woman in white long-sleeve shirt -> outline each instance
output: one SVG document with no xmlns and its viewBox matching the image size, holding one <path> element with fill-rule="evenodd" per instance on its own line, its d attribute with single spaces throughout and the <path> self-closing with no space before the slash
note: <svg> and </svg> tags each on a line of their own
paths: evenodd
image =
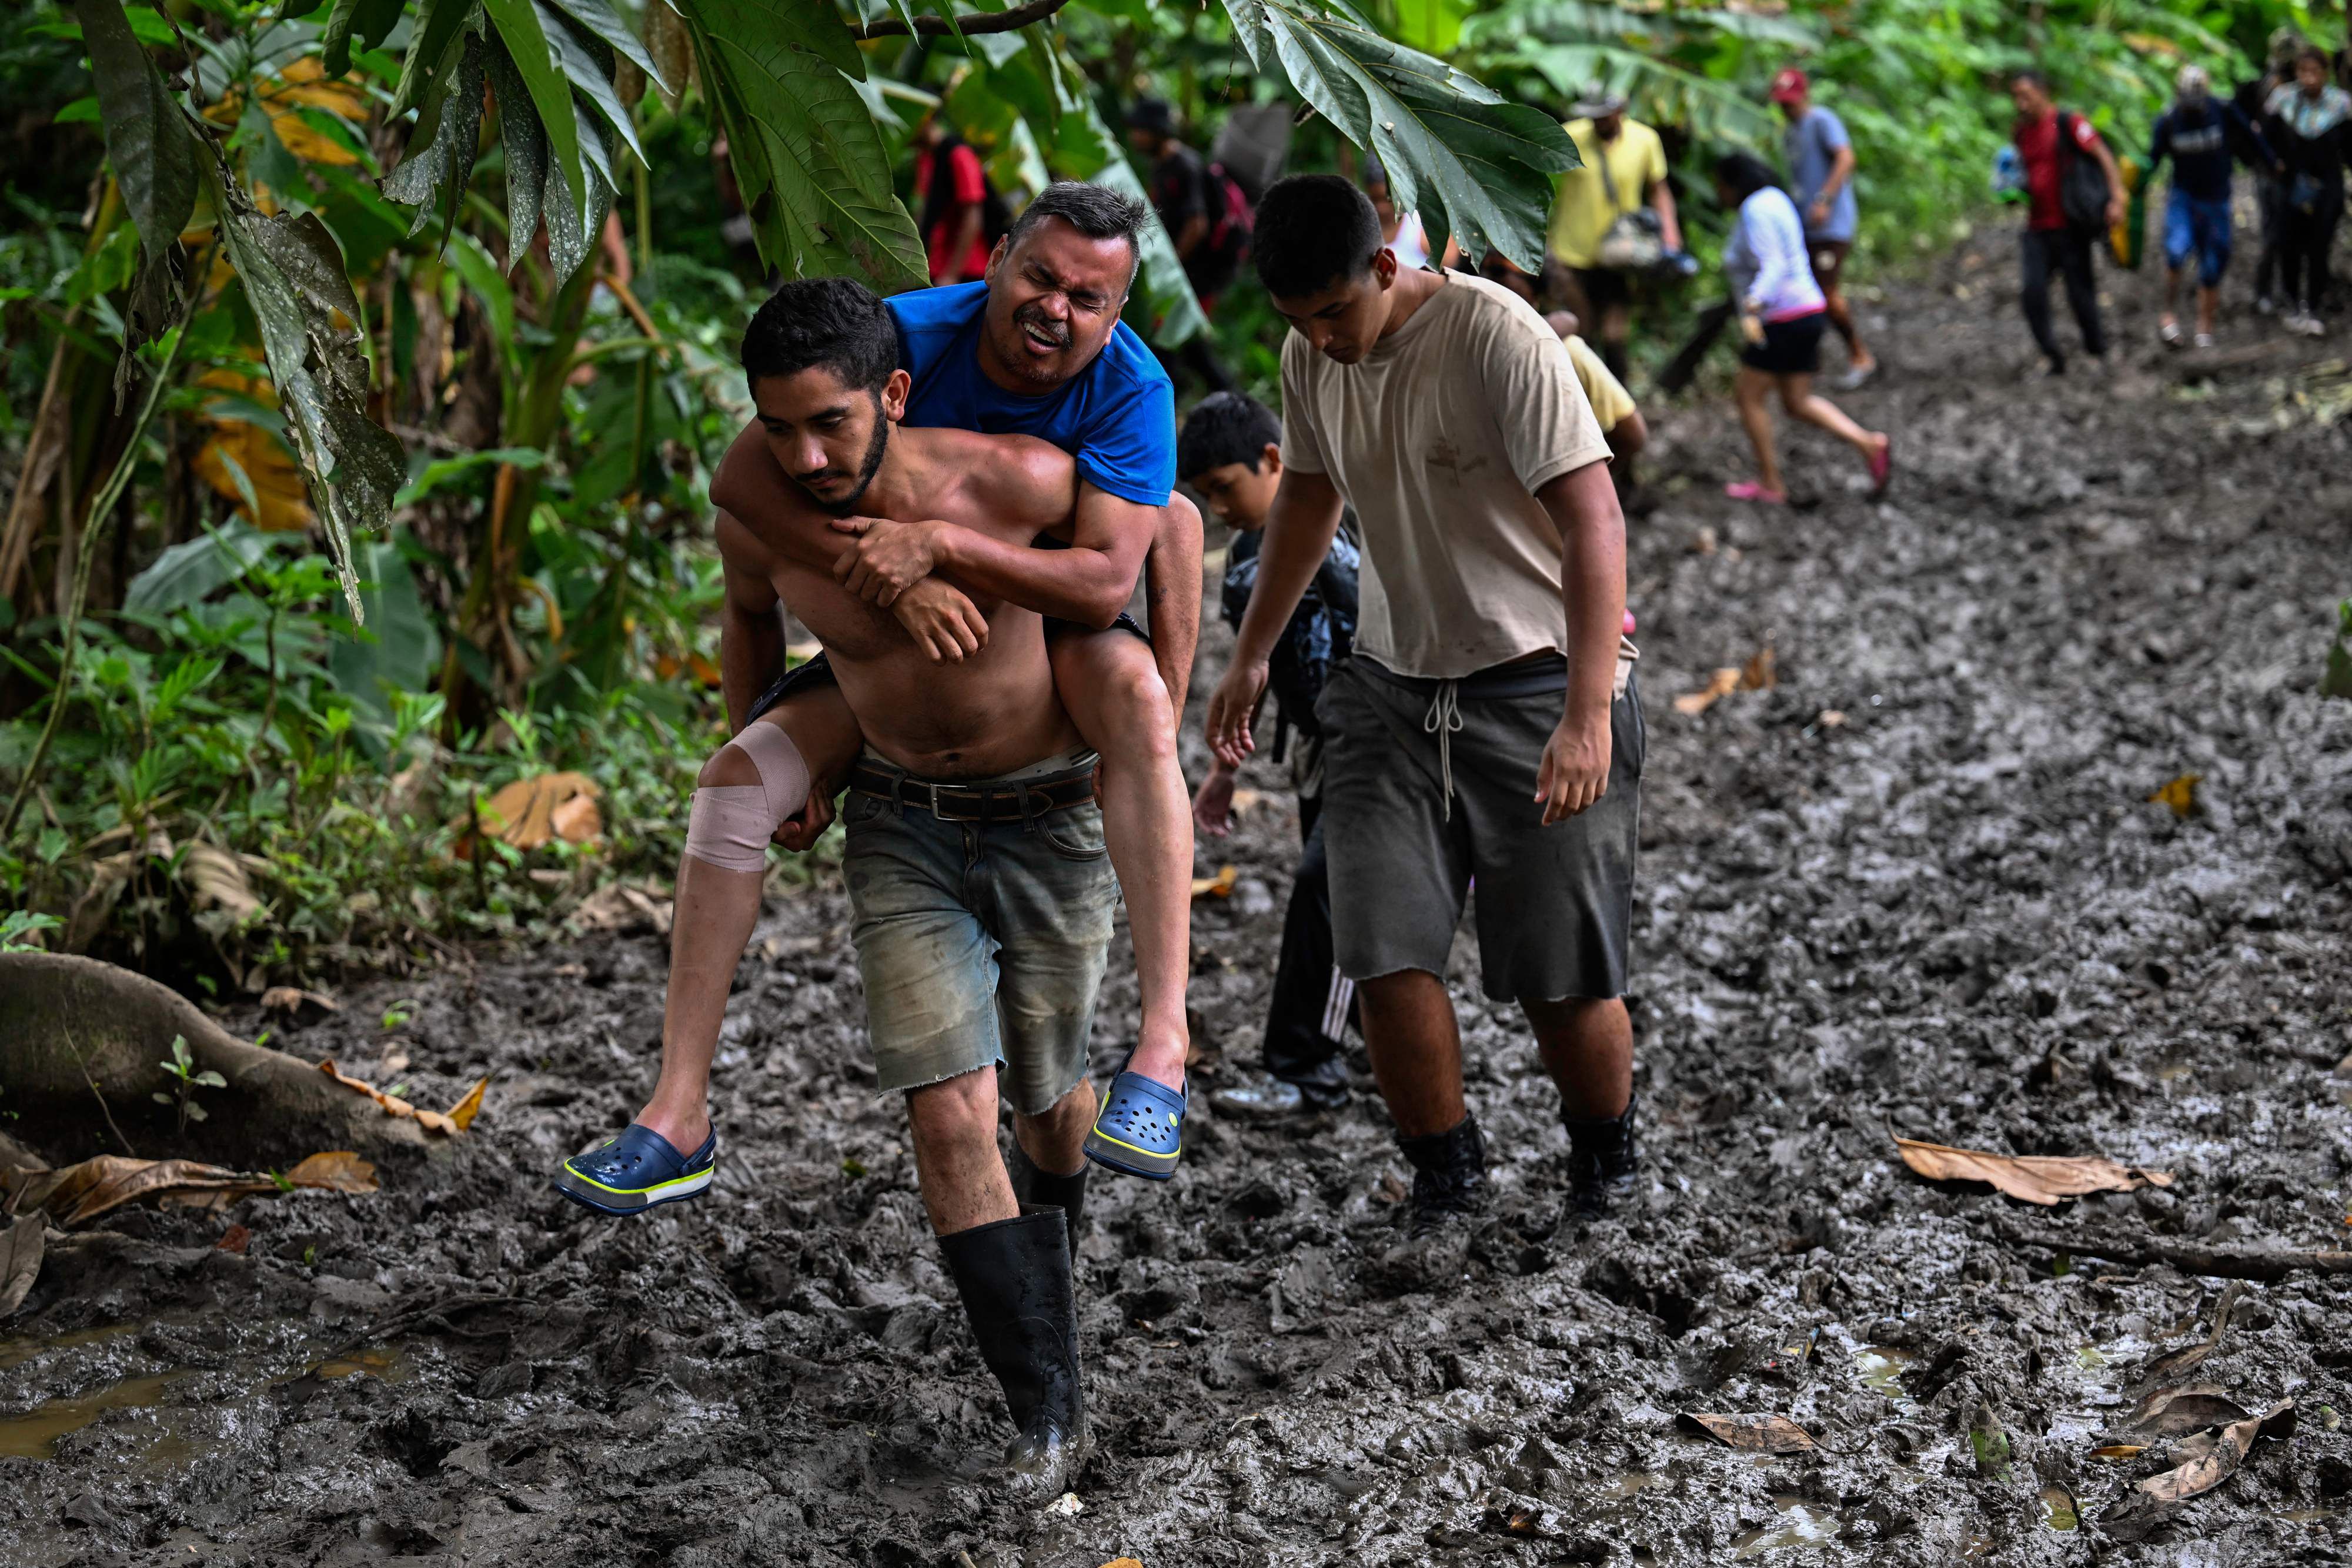
<svg viewBox="0 0 2352 1568">
<path fill-rule="evenodd" d="M 1811 390 L 1827 320 L 1826 300 L 1812 274 L 1801 215 L 1767 165 L 1750 154 L 1733 152 L 1717 160 L 1716 173 L 1718 198 L 1738 213 L 1723 260 L 1738 301 L 1745 344 L 1735 390 L 1740 418 L 1757 456 L 1759 476 L 1726 485 L 1726 494 L 1737 499 L 1780 505 L 1787 500 L 1767 398 L 1775 388 L 1790 416 L 1822 428 L 1855 447 L 1868 465 L 1874 495 L 1885 490 L 1891 470 L 1889 437 L 1864 430 L 1835 406 Z"/>
</svg>

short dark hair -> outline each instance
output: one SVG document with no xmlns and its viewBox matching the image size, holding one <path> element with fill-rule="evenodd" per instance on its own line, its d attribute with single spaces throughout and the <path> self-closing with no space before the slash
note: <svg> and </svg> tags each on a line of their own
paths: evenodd
<svg viewBox="0 0 2352 1568">
<path fill-rule="evenodd" d="M 1058 218 L 1091 240 L 1119 239 L 1126 243 L 1134 260 L 1129 280 L 1130 287 L 1140 259 L 1140 237 L 1151 215 L 1148 204 L 1105 186 L 1075 181 L 1059 181 L 1050 184 L 1012 221 L 1005 235 L 1009 248 L 1016 248 L 1027 235 L 1049 219 Z"/>
<path fill-rule="evenodd" d="M 1772 168 L 1754 154 L 1742 151 L 1731 151 L 1719 156 L 1714 167 L 1715 178 L 1732 193 L 1736 202 L 1742 202 L 1761 189 L 1780 187 L 1780 183 Z"/>
<path fill-rule="evenodd" d="M 757 309 L 743 337 L 740 356 L 748 383 L 754 389 L 763 378 L 791 375 L 815 365 L 830 370 L 847 386 L 878 393 L 898 365 L 899 345 L 895 321 L 884 301 L 860 282 L 844 277 L 786 281 Z"/>
<path fill-rule="evenodd" d="M 1190 413 L 1177 440 L 1177 472 L 1180 478 L 1190 479 L 1232 463 L 1244 463 L 1254 473 L 1261 468 L 1265 446 L 1281 442 L 1282 427 L 1277 417 L 1256 399 L 1237 392 L 1218 392 L 1204 399 Z"/>
<path fill-rule="evenodd" d="M 2305 61 L 2315 61 L 2325 68 L 2331 65 L 2330 57 L 2326 50 L 2315 44 L 2307 42 L 2296 51 L 2294 63 L 2297 68 Z"/>
<path fill-rule="evenodd" d="M 1317 293 L 1335 283 L 1352 281 L 1367 274 L 1383 244 L 1378 214 L 1364 193 L 1339 175 L 1315 174 L 1286 177 L 1269 187 L 1254 219 L 1252 243 L 1258 277 L 1271 295 L 1294 299 Z"/>
<path fill-rule="evenodd" d="M 2039 68 L 2029 67 L 2015 70 L 2011 74 L 2010 80 L 2012 86 L 2021 82 L 2034 87 L 2045 94 L 2052 93 L 2053 88 L 2050 77 Z"/>
</svg>

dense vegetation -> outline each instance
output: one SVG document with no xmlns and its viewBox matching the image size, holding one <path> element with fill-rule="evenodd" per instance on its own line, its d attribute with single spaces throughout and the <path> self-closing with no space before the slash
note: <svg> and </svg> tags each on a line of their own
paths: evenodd
<svg viewBox="0 0 2352 1568">
<path fill-rule="evenodd" d="M 1015 29 L 1002 8 L 679 0 L 167 0 L 162 7 L 35 0 L 0 43 L 7 214 L 0 234 L 1 405 L 0 897 L 10 939 L 100 951 L 222 986 L 254 987 L 339 962 L 401 963 L 467 932 L 503 932 L 564 913 L 601 880 L 667 874 L 694 768 L 718 732 L 706 481 L 744 410 L 731 345 L 767 277 L 851 269 L 888 289 L 919 282 L 908 138 L 921 115 L 945 113 L 1016 195 L 1056 176 L 1137 183 L 1111 127 L 1139 91 L 1168 96 L 1203 144 L 1239 104 L 1301 104 L 1288 166 L 1351 168 L 1373 149 L 1438 227 L 1532 261 L 1550 178 L 1572 158 L 1553 117 L 1588 80 L 1622 87 L 1691 167 L 1727 142 L 1777 148 L 1761 87 L 1780 64 L 1803 63 L 1858 139 L 1868 244 L 1883 259 L 1940 248 L 1969 218 L 2009 120 L 2000 74 L 2032 60 L 2127 146 L 2140 137 L 2183 58 L 2242 77 L 2280 25 L 2336 40 L 2343 24 L 2280 0 L 2223 7 L 2176 0 L 1866 0 L 1784 6 L 1382 0 L 1360 14 L 1342 0 L 1082 0 Z M 1278 323 L 1245 285 L 1208 322 L 1223 356 L 1266 391 Z M 1204 326 L 1163 241 L 1129 318 L 1164 346 Z"/>
</svg>

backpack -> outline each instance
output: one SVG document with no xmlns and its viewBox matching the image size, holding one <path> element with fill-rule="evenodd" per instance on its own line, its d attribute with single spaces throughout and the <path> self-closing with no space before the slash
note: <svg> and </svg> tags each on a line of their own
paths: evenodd
<svg viewBox="0 0 2352 1568">
<path fill-rule="evenodd" d="M 1204 181 L 1210 210 L 1210 228 L 1204 242 L 1204 259 L 1212 260 L 1218 267 L 1237 269 L 1248 254 L 1254 225 L 1254 207 L 1241 182 L 1220 162 L 1206 162 Z"/>
<path fill-rule="evenodd" d="M 2076 141 L 2074 127 L 2080 122 L 2078 116 L 2061 110 L 2058 127 L 2058 154 L 2060 161 L 2060 209 L 2069 227 L 2099 235 L 2107 229 L 2106 213 L 2109 196 L 2106 176 L 2096 160 L 2083 154 Z"/>
</svg>

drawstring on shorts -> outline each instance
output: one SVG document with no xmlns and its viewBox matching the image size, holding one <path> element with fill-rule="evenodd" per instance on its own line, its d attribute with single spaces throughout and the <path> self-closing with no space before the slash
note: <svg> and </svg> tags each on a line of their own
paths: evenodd
<svg viewBox="0 0 2352 1568">
<path fill-rule="evenodd" d="M 1454 789 L 1451 768 L 1450 735 L 1463 731 L 1464 722 L 1458 707 L 1458 681 L 1446 679 L 1439 681 L 1434 697 L 1424 717 L 1424 733 L 1434 734 L 1438 738 L 1444 802 L 1444 821 L 1450 822 L 1452 799 Z"/>
</svg>

